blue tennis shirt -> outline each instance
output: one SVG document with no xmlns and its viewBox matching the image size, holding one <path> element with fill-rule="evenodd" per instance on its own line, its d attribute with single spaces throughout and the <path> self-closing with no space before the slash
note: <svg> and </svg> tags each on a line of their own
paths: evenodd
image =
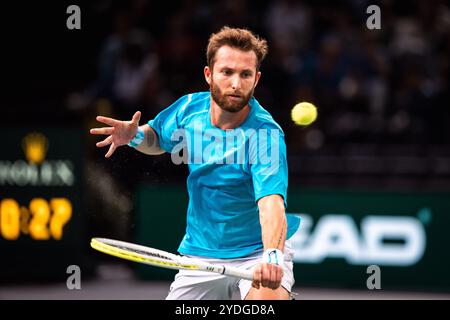
<svg viewBox="0 0 450 320">
<path fill-rule="evenodd" d="M 187 187 L 189 198 L 186 233 L 178 249 L 179 253 L 216 258 L 236 258 L 246 256 L 263 247 L 257 201 L 266 195 L 278 194 L 282 196 L 287 207 L 288 170 L 286 156 L 286 149 L 283 130 L 253 96 L 249 102 L 250 110 L 246 120 L 236 129 L 222 130 L 211 124 L 210 105 L 210 92 L 199 92 L 183 96 L 170 106 L 162 111 L 148 123 L 158 135 L 161 148 L 171 154 L 172 160 L 175 164 L 187 163 L 189 168 Z M 293 235 L 300 225 L 300 217 L 287 214 L 287 239 Z"/>
</svg>

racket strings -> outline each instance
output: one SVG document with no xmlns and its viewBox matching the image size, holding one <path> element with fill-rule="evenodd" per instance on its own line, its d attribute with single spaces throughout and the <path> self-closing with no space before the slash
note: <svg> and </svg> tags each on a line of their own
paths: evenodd
<svg viewBox="0 0 450 320">
<path fill-rule="evenodd" d="M 173 261 L 174 260 L 164 255 L 162 255 L 156 252 L 146 251 L 136 249 L 132 249 L 125 247 L 117 247 L 123 250 L 131 251 L 138 254 L 151 257 L 165 260 L 169 261 Z"/>
<path fill-rule="evenodd" d="M 132 261 L 174 269 L 184 269 L 197 270 L 200 268 L 198 264 L 183 257 L 159 250 L 129 243 L 125 243 L 121 241 L 101 238 L 93 238 L 91 241 L 91 247 L 107 254 Z"/>
<path fill-rule="evenodd" d="M 147 248 L 140 249 L 137 245 L 133 245 L 128 243 L 124 244 L 120 241 L 101 241 L 97 240 L 103 248 L 104 247 L 115 248 L 124 252 L 136 254 L 150 258 L 156 258 L 160 260 L 164 260 L 170 262 L 174 262 L 179 260 L 172 257 L 167 254 L 162 253 L 157 250 L 150 250 Z"/>
</svg>

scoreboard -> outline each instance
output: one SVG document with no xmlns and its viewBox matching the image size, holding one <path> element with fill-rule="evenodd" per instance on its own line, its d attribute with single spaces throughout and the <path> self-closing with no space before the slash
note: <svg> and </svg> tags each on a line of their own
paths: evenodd
<svg viewBox="0 0 450 320">
<path fill-rule="evenodd" d="M 83 165 L 82 136 L 78 128 L 1 128 L 0 133 L 5 139 L 0 150 L 0 251 L 2 256 L 0 266 L 0 281 L 36 280 L 41 279 L 58 279 L 66 277 L 66 268 L 70 265 L 84 265 L 84 253 L 87 242 L 84 225 L 82 190 Z"/>
</svg>

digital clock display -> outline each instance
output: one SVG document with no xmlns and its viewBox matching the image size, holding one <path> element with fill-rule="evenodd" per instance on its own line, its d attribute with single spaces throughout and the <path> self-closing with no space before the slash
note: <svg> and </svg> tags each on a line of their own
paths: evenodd
<svg viewBox="0 0 450 320">
<path fill-rule="evenodd" d="M 85 233 L 82 201 L 82 177 L 83 159 L 81 130 L 77 128 L 17 128 L 7 129 L 1 128 L 0 133 L 9 137 L 0 150 L 0 249 L 2 253 L 2 263 L 0 267 L 0 281 L 4 279 L 27 278 L 36 279 L 44 277 L 47 279 L 59 275 L 63 277 L 68 264 L 81 264 L 81 253 L 85 245 Z M 34 266 L 33 272 L 29 272 L 30 265 Z"/>
<path fill-rule="evenodd" d="M 13 199 L 4 199 L 0 201 L 0 232 L 3 238 L 9 240 L 17 240 L 21 234 L 28 235 L 33 239 L 38 240 L 47 240 L 51 238 L 59 241 L 63 235 L 63 228 L 68 222 L 72 215 L 72 206 L 70 201 L 66 198 L 53 198 L 48 201 L 42 198 L 33 198 L 28 207 L 19 205 L 17 201 Z"/>
</svg>

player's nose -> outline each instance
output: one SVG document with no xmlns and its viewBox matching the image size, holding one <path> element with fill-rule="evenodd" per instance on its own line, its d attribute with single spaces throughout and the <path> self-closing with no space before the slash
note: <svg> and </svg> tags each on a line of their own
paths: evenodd
<svg viewBox="0 0 450 320">
<path fill-rule="evenodd" d="M 240 90 L 241 88 L 241 80 L 239 76 L 235 76 L 232 78 L 231 85 L 232 89 L 235 90 Z"/>
</svg>

